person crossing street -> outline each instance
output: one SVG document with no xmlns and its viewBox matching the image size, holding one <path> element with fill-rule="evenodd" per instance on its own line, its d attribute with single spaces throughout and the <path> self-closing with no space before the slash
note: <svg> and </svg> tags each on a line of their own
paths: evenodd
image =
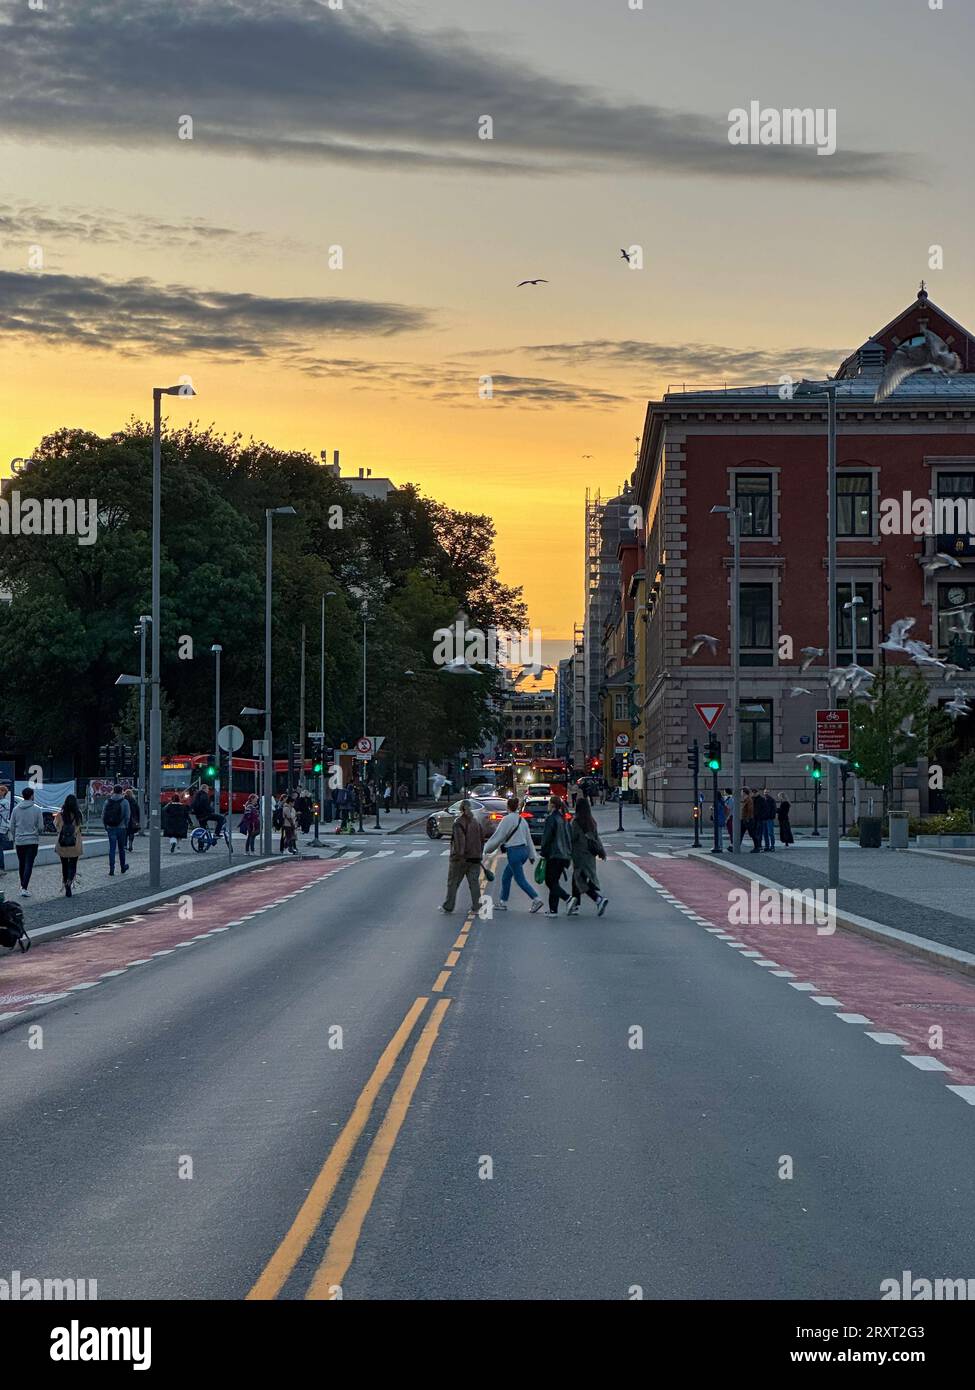
<svg viewBox="0 0 975 1390">
<path fill-rule="evenodd" d="M 473 911 L 477 913 L 480 906 L 480 878 L 485 841 L 485 833 L 473 814 L 471 802 L 465 798 L 460 804 L 460 813 L 453 825 L 448 863 L 448 876 L 446 897 L 439 911 L 448 914 L 454 911 L 457 891 L 462 881 L 466 880 L 470 891 Z"/>
</svg>

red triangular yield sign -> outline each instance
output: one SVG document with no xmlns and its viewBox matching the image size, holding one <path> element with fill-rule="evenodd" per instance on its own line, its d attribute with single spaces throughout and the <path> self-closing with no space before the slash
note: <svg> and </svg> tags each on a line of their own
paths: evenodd
<svg viewBox="0 0 975 1390">
<path fill-rule="evenodd" d="M 715 703 L 711 704 L 695 704 L 695 709 L 709 731 L 712 730 L 717 720 L 725 707 L 723 703 Z"/>
</svg>

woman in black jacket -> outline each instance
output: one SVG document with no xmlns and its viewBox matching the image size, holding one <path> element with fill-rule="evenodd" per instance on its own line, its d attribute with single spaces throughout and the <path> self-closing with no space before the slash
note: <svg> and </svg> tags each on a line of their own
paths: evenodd
<svg viewBox="0 0 975 1390">
<path fill-rule="evenodd" d="M 545 916 L 556 917 L 560 901 L 569 901 L 570 895 L 560 885 L 561 877 L 572 861 L 572 847 L 563 804 L 559 797 L 552 796 L 549 803 L 550 810 L 544 826 L 540 848 L 540 853 L 545 862 L 545 884 L 549 891 L 549 906 Z"/>
<path fill-rule="evenodd" d="M 189 812 L 178 792 L 174 792 L 172 798 L 163 809 L 162 824 L 163 833 L 170 838 L 170 853 L 176 852 L 178 841 L 186 839 L 189 823 Z"/>
<path fill-rule="evenodd" d="M 790 815 L 791 805 L 783 793 L 777 807 L 777 816 L 779 828 L 779 836 L 781 844 L 785 847 L 794 844 L 794 837 L 790 822 Z"/>
</svg>

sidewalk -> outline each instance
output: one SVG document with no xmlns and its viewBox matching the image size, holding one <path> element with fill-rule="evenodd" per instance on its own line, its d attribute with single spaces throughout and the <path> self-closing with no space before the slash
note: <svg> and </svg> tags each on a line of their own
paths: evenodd
<svg viewBox="0 0 975 1390">
<path fill-rule="evenodd" d="M 148 865 L 148 836 L 136 838 L 133 853 L 126 858 L 131 868 L 122 876 L 117 865 L 115 877 L 108 877 L 108 858 L 80 859 L 78 881 L 70 899 L 64 897 L 60 865 L 45 865 L 35 869 L 30 882 L 30 899 L 21 899 L 16 871 L 8 866 L 11 856 L 7 854 L 8 872 L 0 878 L 0 892 L 22 907 L 27 932 L 93 914 L 122 910 L 129 904 L 159 891 L 176 891 L 183 885 L 217 873 L 230 867 L 265 865 L 282 857 L 275 854 L 270 862 L 259 855 L 248 856 L 243 853 L 244 838 L 235 835 L 233 860 L 222 843 L 205 854 L 194 853 L 184 841 L 176 854 L 170 854 L 168 843 L 164 838 L 162 849 L 160 890 L 150 888 Z M 331 857 L 331 847 L 321 845 L 322 857 Z M 303 845 L 302 853 L 314 853 Z"/>
<path fill-rule="evenodd" d="M 962 951 L 975 952 L 975 883 L 970 865 L 924 854 L 886 849 L 864 850 L 855 845 L 841 853 L 837 909 Z M 827 887 L 827 849 L 824 841 L 811 846 L 806 842 L 801 849 L 777 847 L 774 853 L 765 852 L 716 856 L 710 861 L 719 866 L 724 861 L 788 888 L 814 889 Z"/>
</svg>

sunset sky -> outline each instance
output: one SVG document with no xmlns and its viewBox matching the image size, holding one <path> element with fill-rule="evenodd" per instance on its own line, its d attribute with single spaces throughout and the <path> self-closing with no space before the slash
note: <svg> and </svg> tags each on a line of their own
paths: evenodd
<svg viewBox="0 0 975 1390">
<path fill-rule="evenodd" d="M 674 382 L 736 383 L 828 369 L 911 300 L 923 275 L 934 300 L 962 322 L 975 322 L 971 246 L 972 7 L 968 0 L 816 0 L 685 0 L 630 10 L 628 0 L 348 0 L 336 11 L 324 0 L 98 0 L 0 0 L 0 470 L 63 424 L 107 432 L 150 410 L 152 386 L 191 376 L 200 400 L 168 402 L 169 413 L 289 447 L 341 449 L 344 471 L 368 467 L 460 507 L 494 515 L 503 577 L 525 586 L 532 622 L 549 642 L 567 638 L 581 616 L 584 488 L 613 491 L 630 472 L 647 400 Z M 838 152 L 728 144 L 728 112 L 755 99 L 767 107 L 836 107 Z M 642 245 L 646 268 L 629 271 L 619 248 Z M 944 246 L 945 269 L 929 270 L 928 247 Z M 477 399 L 482 375 L 494 376 L 494 399 Z M 492 116 L 494 140 L 477 138 L 481 116 Z M 338 245 L 345 266 L 329 269 L 329 248 Z M 516 289 L 524 277 L 546 277 L 548 284 Z M 188 114 L 194 138 L 177 138 Z"/>
</svg>

